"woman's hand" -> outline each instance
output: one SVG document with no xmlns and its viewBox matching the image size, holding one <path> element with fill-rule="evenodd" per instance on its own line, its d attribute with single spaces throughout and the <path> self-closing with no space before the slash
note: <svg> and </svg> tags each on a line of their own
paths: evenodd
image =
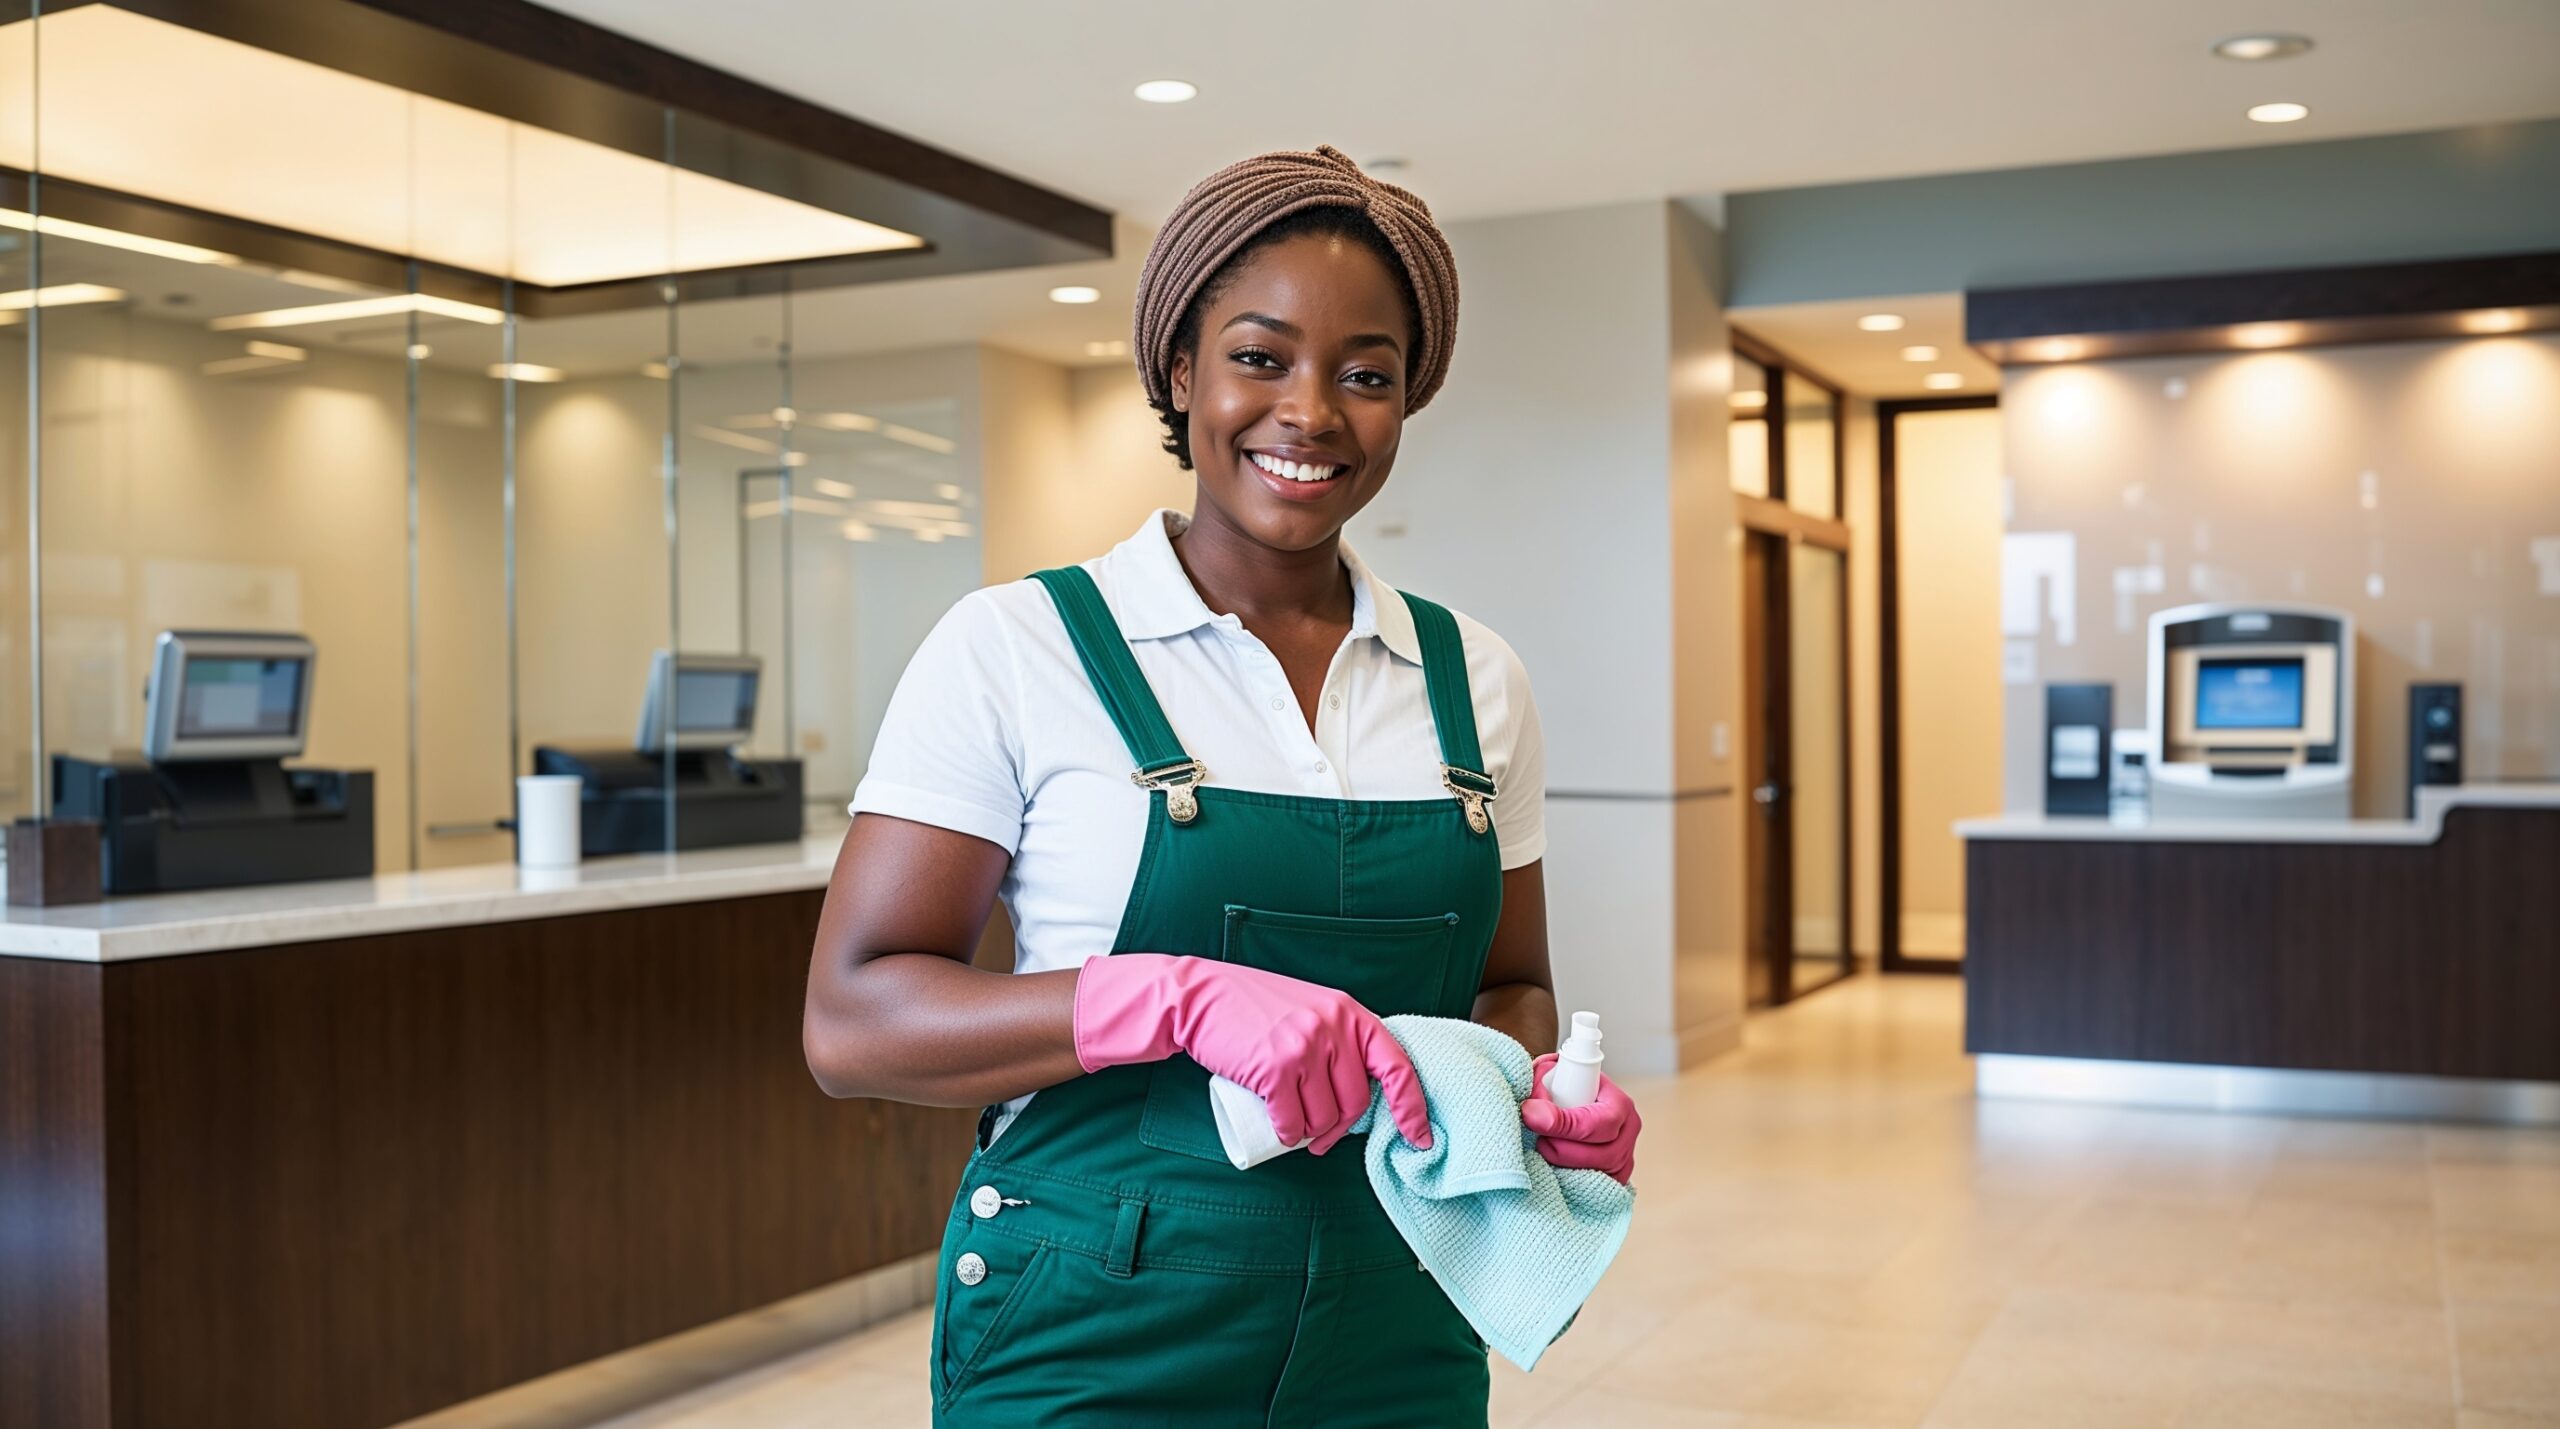
<svg viewBox="0 0 2560 1429">
<path fill-rule="evenodd" d="M 1601 1170 L 1623 1184 L 1631 1183 L 1635 1145 L 1642 1121 L 1631 1099 L 1603 1074 L 1595 1100 L 1581 1107 L 1559 1108 L 1546 1098 L 1546 1080 L 1558 1057 L 1551 1053 L 1535 1060 L 1532 1095 L 1520 1105 L 1523 1124 L 1537 1136 L 1535 1147 L 1541 1157 L 1556 1167 Z"/>
<path fill-rule="evenodd" d="M 1075 998 L 1074 1037 L 1077 1059 L 1088 1073 L 1110 1066 L 1163 1060 L 1178 1051 L 1265 1099 L 1276 1134 L 1285 1145 L 1310 1140 L 1317 1156 L 1331 1149 L 1369 1108 L 1371 1079 L 1380 1083 L 1397 1129 L 1418 1148 L 1432 1145 L 1425 1098 L 1409 1059 L 1380 1019 L 1340 990 L 1251 967 L 1195 957 L 1125 953 L 1088 960 L 1079 975 Z"/>
</svg>

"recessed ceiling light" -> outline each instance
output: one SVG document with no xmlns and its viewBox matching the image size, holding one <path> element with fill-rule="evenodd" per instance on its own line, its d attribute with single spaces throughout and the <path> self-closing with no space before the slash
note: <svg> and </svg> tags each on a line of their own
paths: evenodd
<svg viewBox="0 0 2560 1429">
<path fill-rule="evenodd" d="M 1090 357 L 1116 357 L 1128 355 L 1129 347 L 1127 340 L 1109 340 L 1107 341 L 1089 341 L 1084 346 L 1085 354 Z"/>
<path fill-rule="evenodd" d="M 402 315 L 412 313 L 492 325 L 504 322 L 505 313 L 488 307 L 417 293 L 407 293 L 343 302 L 302 306 L 227 316 L 211 320 L 207 325 L 213 332 L 296 326 Z"/>
<path fill-rule="evenodd" d="M 1931 390 L 1952 390 L 1962 388 L 1966 379 L 1959 373 L 1948 371 L 1929 373 L 1923 379 L 1924 387 Z"/>
<path fill-rule="evenodd" d="M 33 307 L 52 307 L 122 301 L 128 296 L 124 290 L 92 283 L 70 283 L 0 293 L 0 311 L 20 311 Z"/>
<path fill-rule="evenodd" d="M 553 367 L 526 363 L 492 364 L 486 371 L 492 378 L 509 379 L 530 383 L 548 383 L 562 381 L 566 375 L 562 370 Z"/>
<path fill-rule="evenodd" d="M 1937 347 L 1929 345 L 1913 345 L 1902 348 L 1900 355 L 1903 360 L 1916 363 L 1923 363 L 1937 361 L 1941 354 Z"/>
<path fill-rule="evenodd" d="M 2302 335 L 2301 324 L 2289 322 L 2263 322 L 2238 325 L 2230 329 L 2229 336 L 2234 344 L 2243 348 L 2264 349 L 2284 346 L 2299 340 Z"/>
<path fill-rule="evenodd" d="M 2233 36 L 2216 42 L 2210 49 L 2217 57 L 2244 62 L 2261 62 L 2288 58 L 2310 51 L 2314 42 L 2306 36 L 2283 33 L 2258 33 Z"/>
<path fill-rule="evenodd" d="M 2525 323 L 2524 313 L 2516 309 L 2487 309 L 2463 314 L 2459 323 L 2465 331 L 2476 334 L 2493 334 L 2514 332 L 2522 329 Z"/>
<path fill-rule="evenodd" d="M 2247 110 L 2247 117 L 2256 122 L 2274 124 L 2295 122 L 2307 117 L 2310 112 L 2306 106 L 2296 102 L 2285 101 L 2259 104 Z"/>
<path fill-rule="evenodd" d="M 1904 327 L 1905 321 L 1901 315 L 1890 313 L 1874 313 L 1862 316 L 1857 321 L 1857 326 L 1862 330 L 1872 332 L 1883 332 L 1898 331 Z"/>
<path fill-rule="evenodd" d="M 1091 304 L 1098 302 L 1101 296 L 1099 290 L 1090 286 L 1070 285 L 1052 288 L 1047 296 L 1054 302 L 1073 305 Z"/>
<path fill-rule="evenodd" d="M 0 226 L 194 263 L 235 266 L 241 261 L 230 254 L 203 247 L 147 237 L 48 216 L 39 217 L 23 211 L 0 209 Z"/>
<path fill-rule="evenodd" d="M 1160 104 L 1172 104 L 1186 102 L 1196 97 L 1198 91 L 1196 85 L 1177 79 L 1159 79 L 1142 82 L 1134 90 L 1135 97 L 1146 102 Z"/>
</svg>

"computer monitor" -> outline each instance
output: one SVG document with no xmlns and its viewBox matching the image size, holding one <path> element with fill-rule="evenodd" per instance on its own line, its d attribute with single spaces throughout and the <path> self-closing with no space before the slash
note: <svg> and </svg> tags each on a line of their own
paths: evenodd
<svg viewBox="0 0 2560 1429">
<path fill-rule="evenodd" d="M 682 654 L 661 650 L 654 654 L 636 742 L 638 751 L 654 755 L 669 749 L 719 749 L 739 744 L 752 737 L 761 675 L 761 658 L 748 656 Z"/>
<path fill-rule="evenodd" d="M 144 755 L 152 763 L 283 758 L 300 755 L 305 747 L 316 657 L 315 645 L 300 635 L 172 630 L 159 633 L 146 692 Z"/>
<path fill-rule="evenodd" d="M 2239 730 L 2299 730 L 2304 722 L 2304 660 L 2300 658 L 2204 658 L 2197 660 L 2193 718 L 2194 728 L 2200 732 Z"/>
</svg>

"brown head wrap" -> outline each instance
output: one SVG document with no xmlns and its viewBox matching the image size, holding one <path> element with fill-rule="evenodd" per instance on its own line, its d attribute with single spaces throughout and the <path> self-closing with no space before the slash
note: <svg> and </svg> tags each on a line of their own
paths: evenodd
<svg viewBox="0 0 2560 1429">
<path fill-rule="evenodd" d="M 1135 304 L 1134 355 L 1149 398 L 1159 406 L 1169 405 L 1173 335 L 1185 311 L 1212 275 L 1263 230 L 1293 213 L 1319 207 L 1348 208 L 1366 217 L 1387 239 L 1413 288 L 1420 324 L 1407 372 L 1407 413 L 1420 410 L 1433 397 L 1447 375 L 1458 309 L 1458 284 L 1452 252 L 1422 200 L 1406 190 L 1370 177 L 1340 151 L 1325 145 L 1312 152 L 1269 152 L 1233 165 L 1197 184 L 1176 207 L 1154 239 L 1141 272 Z"/>
</svg>

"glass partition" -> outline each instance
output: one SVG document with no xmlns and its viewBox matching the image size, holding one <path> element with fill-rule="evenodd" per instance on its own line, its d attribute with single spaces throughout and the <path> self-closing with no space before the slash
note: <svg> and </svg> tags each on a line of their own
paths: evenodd
<svg viewBox="0 0 2560 1429">
<path fill-rule="evenodd" d="M 1785 411 L 1782 428 L 1785 451 L 1785 496 L 1789 507 L 1806 514 L 1828 518 L 1839 517 L 1840 475 L 1840 394 L 1790 368 L 1782 378 Z"/>
<path fill-rule="evenodd" d="M 976 348 L 885 354 L 869 348 L 841 289 L 793 290 L 794 264 L 916 245 L 914 237 L 782 194 L 792 175 L 747 168 L 708 122 L 621 113 L 623 148 L 545 130 L 107 6 L 35 18 L 29 0 L 0 0 L 0 743 L 0 809 L 36 812 L 46 756 L 130 761 L 144 742 L 145 682 L 160 631 L 296 632 L 317 645 L 304 765 L 372 772 L 376 868 L 427 868 L 512 858 L 513 777 L 552 766 L 589 769 L 592 787 L 657 802 L 648 848 L 691 843 L 675 780 L 769 782 L 801 760 L 786 836 L 810 821 L 839 827 L 897 673 L 942 610 L 980 581 Z M 756 707 L 735 745 L 641 747 L 653 665 L 662 654 L 757 659 Z M 254 144 L 227 110 L 199 131 L 164 121 L 206 83 L 268 96 Z M 662 136 L 656 156 L 630 151 L 633 132 Z M 670 679 L 659 712 L 680 727 Z"/>
<path fill-rule="evenodd" d="M 30 642 L 29 562 L 36 553 L 29 517 L 30 460 L 36 426 L 30 408 L 29 369 L 37 315 L 30 296 L 38 281 L 37 193 L 33 180 L 37 88 L 31 0 L 0 0 L 0 296 L 0 369 L 0 752 L 0 818 L 14 818 L 36 812 L 38 773 Z"/>
<path fill-rule="evenodd" d="M 1731 482 L 1739 494 L 1763 498 L 1771 494 L 1768 403 L 1773 385 L 1768 367 L 1738 352 L 1734 356 L 1734 386 L 1730 396 L 1731 416 L 1729 435 Z"/>
</svg>

